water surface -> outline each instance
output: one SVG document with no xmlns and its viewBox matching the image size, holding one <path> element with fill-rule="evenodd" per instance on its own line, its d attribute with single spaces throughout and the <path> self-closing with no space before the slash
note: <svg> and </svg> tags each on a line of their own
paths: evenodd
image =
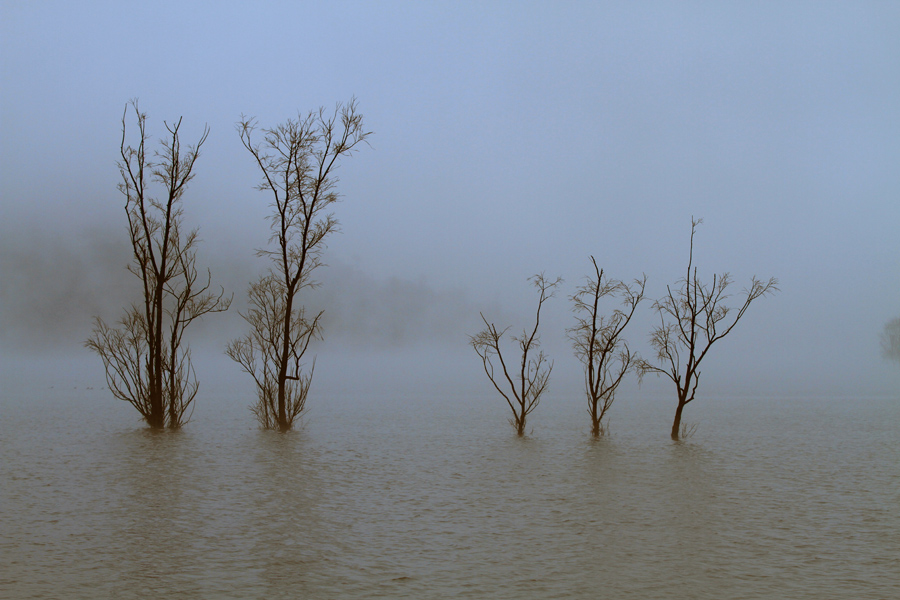
<svg viewBox="0 0 900 600">
<path fill-rule="evenodd" d="M 687 419 L 700 421 L 696 436 L 679 444 L 667 439 L 669 401 L 621 399 L 614 409 L 612 436 L 596 441 L 587 436 L 588 419 L 578 398 L 548 398 L 532 417 L 533 432 L 523 440 L 514 436 L 498 397 L 463 398 L 446 389 L 420 396 L 317 397 L 301 430 L 287 434 L 259 431 L 237 393 L 205 396 L 193 422 L 178 432 L 153 432 L 142 427 L 133 410 L 101 390 L 47 388 L 34 392 L 3 392 L 0 419 L 0 596 L 14 598 L 622 598 L 900 598 L 900 399 L 712 399 L 692 405 Z"/>
</svg>

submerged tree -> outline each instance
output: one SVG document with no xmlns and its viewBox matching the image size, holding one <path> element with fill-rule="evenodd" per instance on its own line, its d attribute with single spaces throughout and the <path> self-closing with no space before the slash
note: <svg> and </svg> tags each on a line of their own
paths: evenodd
<svg viewBox="0 0 900 600">
<path fill-rule="evenodd" d="M 744 290 L 744 300 L 736 312 L 723 303 L 731 296 L 726 292 L 732 281 L 727 272 L 713 277 L 711 285 L 705 285 L 698 279 L 697 268 L 693 266 L 693 241 L 696 228 L 703 220 L 692 220 L 688 267 L 685 278 L 679 281 L 675 289 L 667 285 L 667 295 L 654 303 L 654 309 L 659 313 L 660 323 L 651 333 L 651 343 L 657 352 L 657 361 L 662 367 L 640 360 L 641 373 L 653 372 L 665 375 L 673 381 L 677 389 L 678 402 L 671 433 L 672 439 L 677 440 L 681 434 L 681 421 L 684 407 L 694 399 L 700 376 L 699 367 L 712 345 L 729 334 L 754 300 L 778 291 L 778 280 L 772 277 L 765 283 L 753 276 L 749 288 Z"/>
<path fill-rule="evenodd" d="M 616 280 L 604 279 L 604 272 L 599 268 L 595 259 L 591 256 L 595 277 L 589 276 L 587 282 L 571 298 L 576 316 L 576 325 L 568 330 L 577 358 L 583 363 L 585 374 L 585 389 L 588 401 L 588 412 L 591 418 L 591 434 L 596 437 L 605 434 L 606 428 L 603 419 L 614 402 L 616 390 L 627 372 L 633 369 L 640 357 L 630 349 L 622 334 L 644 296 L 646 276 L 629 284 Z M 600 301 L 606 298 L 621 297 L 624 309 L 615 309 L 610 317 L 600 314 Z"/>
<path fill-rule="evenodd" d="M 167 134 L 151 157 L 147 153 L 146 115 L 140 111 L 136 100 L 131 103 L 137 121 L 138 135 L 136 148 L 126 143 L 127 106 L 123 116 L 119 168 L 122 180 L 118 187 L 126 199 L 125 209 L 128 221 L 133 257 L 128 269 L 141 280 L 143 299 L 129 308 L 117 327 L 111 327 L 98 317 L 92 335 L 84 344 L 102 358 L 109 387 L 115 397 L 133 404 L 151 428 L 178 428 L 189 420 L 191 407 L 199 387 L 184 336 L 187 326 L 205 314 L 227 310 L 231 301 L 221 289 L 218 293 L 211 291 L 211 277 L 209 269 L 201 280 L 196 265 L 197 228 L 184 233 L 182 198 L 193 175 L 193 168 L 210 130 L 205 128 L 197 144 L 182 149 L 180 137 L 181 118 L 172 125 L 165 123 Z M 161 195 L 155 196 L 148 189 L 153 182 L 160 186 Z"/>
<path fill-rule="evenodd" d="M 895 318 L 885 324 L 881 336 L 881 348 L 883 356 L 889 360 L 900 362 L 900 318 Z"/>
<path fill-rule="evenodd" d="M 470 343 L 482 360 L 484 370 L 496 390 L 505 398 L 514 416 L 510 421 L 519 436 L 525 435 L 526 418 L 538 405 L 542 395 L 548 384 L 553 365 L 539 348 L 540 342 L 538 334 L 541 310 L 544 303 L 554 295 L 556 287 L 563 281 L 560 277 L 551 282 L 546 279 L 542 273 L 529 279 L 539 291 L 539 297 L 534 328 L 529 332 L 525 329 L 519 337 L 512 336 L 512 340 L 517 343 L 521 354 L 518 366 L 518 372 L 511 374 L 503 356 L 500 342 L 509 327 L 499 330 L 481 314 L 486 328 L 470 338 Z M 501 373 L 495 372 L 494 359 L 499 362 Z M 502 389 L 508 386 L 508 392 Z"/>
<path fill-rule="evenodd" d="M 241 315 L 252 328 L 247 335 L 230 343 L 225 352 L 253 377 L 257 390 L 257 402 L 251 407 L 263 428 L 289 430 L 304 408 L 315 365 L 306 372 L 303 359 L 312 340 L 319 337 L 322 312 L 310 316 L 297 297 L 301 290 L 317 286 L 311 275 L 320 265 L 326 237 L 337 229 L 338 223 L 330 211 L 331 205 L 338 201 L 336 171 L 340 157 L 349 155 L 371 135 L 363 130 L 363 116 L 358 113 L 355 98 L 345 105 L 338 104 L 332 114 L 323 108 L 270 129 L 262 129 L 262 142 L 252 141 L 257 128 L 255 119 L 243 117 L 237 126 L 242 143 L 253 157 L 262 174 L 259 190 L 270 192 L 273 198 L 269 219 L 272 232 L 269 249 L 259 249 L 256 255 L 270 259 L 269 269 L 249 289 L 249 308 Z"/>
</svg>

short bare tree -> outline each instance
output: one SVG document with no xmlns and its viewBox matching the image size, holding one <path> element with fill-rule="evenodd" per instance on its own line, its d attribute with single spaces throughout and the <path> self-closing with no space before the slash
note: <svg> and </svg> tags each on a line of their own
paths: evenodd
<svg viewBox="0 0 900 600">
<path fill-rule="evenodd" d="M 638 353 L 632 352 L 622 334 L 644 296 L 646 276 L 629 284 L 617 280 L 605 279 L 603 270 L 599 268 L 595 259 L 591 256 L 594 272 L 571 298 L 576 316 L 576 325 L 567 331 L 573 343 L 576 357 L 582 362 L 585 374 L 585 387 L 588 403 L 588 412 L 591 418 L 591 434 L 596 437 L 606 434 L 607 427 L 603 420 L 615 400 L 615 393 L 624 376 L 634 367 L 639 358 Z M 602 315 L 600 304 L 604 298 L 621 298 L 623 307 L 615 309 L 611 316 Z"/>
<path fill-rule="evenodd" d="M 539 348 L 540 342 L 538 332 L 542 307 L 547 300 L 554 296 L 555 289 L 563 280 L 559 278 L 552 282 L 546 279 L 543 274 L 532 276 L 529 280 L 539 291 L 539 297 L 534 328 L 529 332 L 525 329 L 519 337 L 513 336 L 512 340 L 518 345 L 521 355 L 515 377 L 511 374 L 502 353 L 501 341 L 509 327 L 499 330 L 481 314 L 486 328 L 470 338 L 470 343 L 482 360 L 484 370 L 496 390 L 505 398 L 514 416 L 510 421 L 519 436 L 525 435 L 526 418 L 537 407 L 548 384 L 553 365 Z M 494 359 L 499 363 L 501 373 L 495 372 Z"/>
<path fill-rule="evenodd" d="M 685 278 L 679 281 L 675 289 L 667 285 L 667 294 L 653 304 L 660 317 L 660 325 L 655 327 L 651 335 L 651 344 L 657 352 L 657 361 L 661 367 L 642 360 L 639 366 L 642 373 L 653 372 L 667 376 L 676 384 L 678 402 L 671 433 L 672 439 L 678 440 L 681 435 L 681 421 L 684 407 L 694 400 L 701 373 L 699 367 L 712 345 L 730 333 L 754 300 L 778 291 L 778 280 L 771 277 L 766 283 L 753 276 L 749 288 L 744 290 L 744 300 L 736 311 L 724 304 L 730 296 L 726 291 L 732 282 L 728 272 L 713 277 L 711 285 L 705 285 L 698 279 L 697 268 L 693 266 L 693 241 L 697 226 L 702 223 L 702 219 L 692 219 L 689 259 Z"/>
<path fill-rule="evenodd" d="M 882 355 L 889 360 L 900 362 L 900 318 L 895 318 L 885 324 L 881 336 L 881 345 Z"/>
<path fill-rule="evenodd" d="M 251 407 L 264 428 L 288 431 L 304 409 L 315 366 L 306 371 L 303 360 L 312 340 L 320 336 L 321 312 L 309 316 L 297 297 L 300 291 L 317 286 L 311 275 L 319 267 L 327 236 L 337 229 L 338 223 L 329 209 L 338 201 L 336 171 L 340 157 L 352 155 L 357 146 L 368 139 L 355 98 L 345 105 L 338 104 L 331 114 L 322 108 L 270 129 L 262 129 L 262 142 L 252 140 L 257 128 L 255 119 L 243 117 L 237 127 L 242 142 L 263 174 L 258 189 L 272 194 L 272 212 L 268 217 L 272 231 L 269 248 L 258 250 L 256 255 L 270 259 L 270 267 L 249 289 L 249 308 L 241 315 L 250 326 L 250 333 L 230 343 L 225 352 L 253 377 L 257 390 L 257 401 Z"/>
<path fill-rule="evenodd" d="M 232 298 L 224 298 L 224 290 L 211 291 L 211 276 L 208 269 L 205 280 L 200 279 L 196 265 L 196 247 L 199 241 L 197 228 L 184 233 L 182 198 L 193 175 L 193 168 L 210 130 L 205 128 L 197 144 L 183 149 L 180 138 L 181 118 L 174 125 L 164 124 L 168 133 L 161 141 L 159 150 L 147 156 L 146 115 L 139 110 L 137 100 L 131 104 L 137 121 L 138 137 L 135 148 L 126 142 L 127 105 L 123 116 L 119 168 L 122 180 L 118 187 L 126 199 L 125 209 L 128 221 L 133 257 L 128 269 L 141 280 L 143 299 L 129 308 L 117 327 L 110 327 L 98 316 L 92 335 L 84 344 L 102 358 L 109 387 L 115 397 L 133 404 L 151 428 L 177 428 L 188 422 L 199 386 L 184 337 L 186 327 L 205 314 L 227 310 Z M 154 196 L 148 189 L 153 182 L 160 186 L 161 196 Z"/>
</svg>

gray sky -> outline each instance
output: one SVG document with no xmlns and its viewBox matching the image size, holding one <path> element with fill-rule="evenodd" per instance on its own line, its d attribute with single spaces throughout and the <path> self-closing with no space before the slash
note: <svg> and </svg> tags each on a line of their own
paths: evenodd
<svg viewBox="0 0 900 600">
<path fill-rule="evenodd" d="M 239 302 L 258 269 L 251 252 L 266 241 L 266 197 L 254 190 L 257 174 L 233 127 L 240 114 L 255 115 L 264 127 L 356 95 L 373 143 L 341 166 L 341 234 L 331 238 L 318 301 L 330 307 L 332 339 L 374 351 L 435 341 L 465 352 L 466 334 L 478 330 L 478 310 L 517 329 L 526 324 L 534 297 L 525 279 L 538 271 L 567 279 L 563 291 L 548 307 L 546 342 L 561 365 L 577 370 L 561 332 L 571 320 L 567 298 L 589 270 L 591 253 L 612 277 L 628 279 L 648 274 L 648 295 L 658 297 L 684 273 L 691 215 L 705 218 L 697 234 L 695 256 L 701 275 L 730 270 L 738 293 L 752 275 L 780 278 L 781 294 L 758 302 L 710 362 L 708 378 L 770 392 L 882 393 L 897 390 L 900 370 L 880 358 L 877 338 L 884 323 L 900 313 L 900 4 L 888 2 L 259 2 L 3 2 L 0 11 L 0 197 L 3 344 L 8 352 L 77 347 L 88 333 L 92 313 L 114 321 L 131 293 L 124 271 L 128 254 L 116 163 L 124 103 L 137 96 L 157 137 L 164 121 L 184 116 L 184 139 L 195 139 L 207 122 L 212 130 L 185 201 L 188 221 L 201 227 L 203 259 Z M 652 316 L 648 302 L 628 336 L 644 352 Z M 203 325 L 223 338 L 242 327 L 234 312 Z M 477 356 L 466 367 L 478 376 Z"/>
</svg>

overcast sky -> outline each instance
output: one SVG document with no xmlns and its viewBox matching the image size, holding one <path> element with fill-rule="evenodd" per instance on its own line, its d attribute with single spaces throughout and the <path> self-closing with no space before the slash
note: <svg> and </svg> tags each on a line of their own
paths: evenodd
<svg viewBox="0 0 900 600">
<path fill-rule="evenodd" d="M 754 304 L 712 364 L 721 383 L 732 378 L 770 392 L 783 389 L 884 393 L 900 387 L 900 369 L 880 358 L 878 339 L 883 324 L 900 313 L 900 4 L 891 2 L 79 2 L 4 1 L 0 6 L 0 197 L 3 344 L 8 352 L 43 351 L 54 345 L 78 350 L 96 313 L 113 322 L 132 292 L 122 274 L 129 258 L 116 163 L 125 101 L 137 97 L 157 140 L 167 121 L 183 116 L 184 140 L 196 139 L 207 123 L 211 132 L 185 200 L 188 222 L 201 227 L 202 257 L 240 302 L 257 269 L 252 250 L 265 243 L 268 198 L 254 189 L 259 177 L 233 126 L 242 114 L 256 116 L 263 127 L 356 96 L 372 143 L 341 165 L 337 214 L 343 233 L 331 238 L 318 301 L 332 307 L 332 337 L 371 351 L 432 341 L 461 348 L 478 327 L 478 310 L 517 329 L 527 324 L 534 296 L 525 279 L 539 271 L 566 279 L 564 290 L 548 306 L 547 341 L 560 361 L 572 362 L 561 331 L 572 323 L 567 298 L 588 272 L 592 254 L 611 277 L 629 279 L 648 274 L 648 295 L 658 297 L 685 272 L 692 215 L 704 219 L 696 238 L 695 261 L 702 277 L 730 270 L 737 294 L 753 275 L 779 277 L 781 293 Z M 649 301 L 629 337 L 644 352 L 652 318 Z M 237 313 L 204 324 L 206 330 L 240 330 Z"/>
</svg>

